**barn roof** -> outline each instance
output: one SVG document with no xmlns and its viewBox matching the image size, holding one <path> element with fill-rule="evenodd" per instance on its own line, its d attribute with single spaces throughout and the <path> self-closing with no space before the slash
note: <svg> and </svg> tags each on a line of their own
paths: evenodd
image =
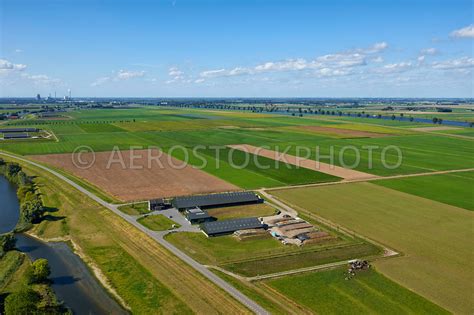
<svg viewBox="0 0 474 315">
<path fill-rule="evenodd" d="M 39 130 L 36 128 L 3 128 L 5 129 L 0 129 L 0 133 L 10 133 L 27 132 L 36 132 Z"/>
<path fill-rule="evenodd" d="M 208 222 L 201 224 L 201 229 L 208 235 L 222 234 L 234 232 L 238 230 L 255 229 L 264 227 L 258 218 L 254 217 L 246 218 L 224 220 L 220 221 Z"/>
<path fill-rule="evenodd" d="M 224 205 L 239 203 L 258 202 L 262 199 L 259 196 L 252 192 L 230 192 L 228 193 L 223 193 L 203 195 L 190 196 L 182 197 L 177 197 L 173 199 L 172 204 L 174 207 L 179 209 L 195 207 L 208 207 Z"/>
</svg>

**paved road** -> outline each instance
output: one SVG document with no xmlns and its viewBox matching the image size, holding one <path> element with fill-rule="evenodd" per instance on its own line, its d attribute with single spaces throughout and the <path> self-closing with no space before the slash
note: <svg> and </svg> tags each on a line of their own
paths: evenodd
<svg viewBox="0 0 474 315">
<path fill-rule="evenodd" d="M 112 211 L 140 230 L 148 235 L 155 240 L 161 245 L 199 272 L 212 282 L 221 288 L 256 314 L 269 314 L 266 310 L 243 294 L 232 286 L 207 269 L 207 268 L 190 257 L 168 242 L 163 238 L 169 231 L 161 232 L 154 232 L 149 230 L 136 221 L 136 218 L 121 212 L 116 205 L 111 204 L 103 200 L 94 194 L 57 172 L 45 166 L 9 153 L 0 152 L 1 155 L 17 159 L 34 166 L 47 171 L 75 188 L 101 205 Z"/>
</svg>

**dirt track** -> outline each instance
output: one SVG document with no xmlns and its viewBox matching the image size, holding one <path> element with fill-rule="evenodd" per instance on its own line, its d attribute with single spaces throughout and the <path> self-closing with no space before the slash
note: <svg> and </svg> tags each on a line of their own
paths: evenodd
<svg viewBox="0 0 474 315">
<path fill-rule="evenodd" d="M 419 131 L 437 131 L 452 130 L 461 129 L 456 127 L 443 126 L 439 126 L 437 127 L 422 127 L 412 128 L 412 130 Z"/>
<path fill-rule="evenodd" d="M 242 144 L 240 145 L 230 145 L 229 147 L 236 149 L 283 162 L 305 168 L 336 176 L 348 180 L 355 180 L 377 178 L 378 176 L 350 169 L 348 169 L 312 160 L 286 154 L 280 154 L 275 151 L 260 148 L 250 145 Z"/>
<path fill-rule="evenodd" d="M 317 126 L 302 126 L 298 128 L 309 131 L 313 131 L 317 133 L 327 134 L 348 137 L 346 138 L 355 137 L 368 137 L 373 138 L 390 136 L 390 134 L 385 134 L 365 131 L 353 130 L 348 129 L 336 128 Z"/>
<path fill-rule="evenodd" d="M 133 154 L 139 158 L 133 159 L 129 151 L 122 151 L 121 155 L 123 163 L 119 162 L 118 155 L 111 152 L 105 152 L 95 153 L 95 163 L 89 169 L 82 169 L 74 165 L 72 154 L 56 154 L 31 156 L 34 160 L 45 163 L 64 170 L 84 179 L 120 200 L 125 201 L 143 200 L 164 197 L 239 190 L 239 188 L 218 178 L 189 166 L 184 166 L 183 162 L 175 159 L 163 153 L 157 160 L 148 160 L 152 157 L 157 157 L 160 153 L 156 150 L 136 150 Z M 91 153 L 85 153 L 80 159 L 84 161 L 92 161 L 93 157 Z M 110 158 L 118 162 L 111 162 Z"/>
</svg>

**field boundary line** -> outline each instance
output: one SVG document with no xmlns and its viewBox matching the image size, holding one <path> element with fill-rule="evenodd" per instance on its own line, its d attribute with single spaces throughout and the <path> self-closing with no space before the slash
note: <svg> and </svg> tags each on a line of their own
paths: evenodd
<svg viewBox="0 0 474 315">
<path fill-rule="evenodd" d="M 378 177 L 366 179 L 344 180 L 339 181 L 335 182 L 317 183 L 309 184 L 297 185 L 276 187 L 272 188 L 263 188 L 262 190 L 268 191 L 285 190 L 295 189 L 307 187 L 312 187 L 332 185 L 356 183 L 372 181 L 377 181 L 394 179 L 415 177 L 435 175 L 440 175 L 445 174 L 467 172 L 474 171 L 474 168 L 468 168 L 466 169 L 460 169 L 440 171 L 427 172 L 421 173 L 409 174 L 395 175 L 382 177 Z"/>
<path fill-rule="evenodd" d="M 398 252 L 386 245 L 365 236 L 349 229 L 340 225 L 335 224 L 335 223 L 316 214 L 300 207 L 292 204 L 286 201 L 285 202 L 267 192 L 265 193 L 266 197 L 271 200 L 278 203 L 283 204 L 291 209 L 293 206 L 293 210 L 297 213 L 296 209 L 300 210 L 303 213 L 318 220 L 319 221 L 336 230 L 337 231 L 341 231 L 347 235 L 353 237 L 357 237 L 366 241 L 374 245 L 381 247 L 384 251 L 383 255 L 379 258 L 386 258 L 400 256 L 404 254 Z"/>
</svg>

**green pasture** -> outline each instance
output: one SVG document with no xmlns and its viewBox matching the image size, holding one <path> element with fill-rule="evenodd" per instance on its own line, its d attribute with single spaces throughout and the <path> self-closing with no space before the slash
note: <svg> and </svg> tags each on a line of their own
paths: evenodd
<svg viewBox="0 0 474 315">
<path fill-rule="evenodd" d="M 474 171 L 469 172 L 463 172 L 425 176 L 411 177 L 395 179 L 375 181 L 373 183 L 382 186 L 400 191 L 422 197 L 441 202 L 469 210 L 474 210 Z"/>
<path fill-rule="evenodd" d="M 163 215 L 149 215 L 139 218 L 137 221 L 144 226 L 151 230 L 156 231 L 163 231 L 171 229 L 174 224 L 176 228 L 181 226 L 180 225 L 175 223 L 175 222 Z"/>
<path fill-rule="evenodd" d="M 230 235 L 208 238 L 200 233 L 180 233 L 167 234 L 166 239 L 173 244 L 201 263 L 209 265 L 218 265 L 233 272 L 247 276 L 253 276 L 313 266 L 342 260 L 375 255 L 380 253 L 379 249 L 373 245 L 361 242 L 347 241 L 338 239 L 316 244 L 310 244 L 300 247 L 288 245 L 284 245 L 273 237 L 243 240 L 239 240 Z"/>
<path fill-rule="evenodd" d="M 345 280 L 344 267 L 333 270 L 316 272 L 264 281 L 264 283 L 298 303 L 319 314 L 428 314 L 448 314 L 448 312 L 417 294 L 401 286 L 374 270 L 359 271 L 351 280 Z"/>
<path fill-rule="evenodd" d="M 455 313 L 472 313 L 474 309 L 473 299 L 459 292 L 471 292 L 474 279 L 474 271 L 471 267 L 474 256 L 472 249 L 472 223 L 474 219 L 474 213 L 463 209 L 428 199 L 369 183 L 351 183 L 353 184 L 334 185 L 272 191 L 275 196 L 299 208 L 304 213 L 312 213 L 330 220 L 334 223 L 343 226 L 388 246 L 401 253 L 401 257 L 382 260 L 375 263 L 379 270 L 390 278 Z"/>
</svg>

